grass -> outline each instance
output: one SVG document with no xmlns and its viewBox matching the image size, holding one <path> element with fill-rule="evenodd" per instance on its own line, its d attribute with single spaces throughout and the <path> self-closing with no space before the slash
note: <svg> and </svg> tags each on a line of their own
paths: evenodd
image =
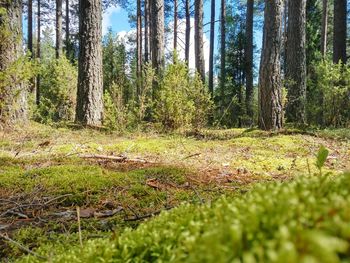
<svg viewBox="0 0 350 263">
<path fill-rule="evenodd" d="M 87 217 L 82 219 L 83 243 L 102 237 L 106 240 L 122 234 L 128 227 L 135 228 L 146 219 L 160 212 L 186 203 L 190 204 L 213 203 L 224 195 L 228 198 L 239 197 L 259 183 L 290 180 L 308 174 L 312 175 L 318 171 L 315 165 L 315 153 L 322 143 L 331 151 L 323 171 L 337 174 L 350 169 L 350 143 L 346 131 L 315 131 L 309 132 L 290 130 L 279 133 L 271 133 L 254 130 L 235 129 L 229 130 L 209 130 L 186 135 L 172 134 L 166 135 L 141 133 L 123 136 L 90 130 L 74 130 L 67 128 L 54 128 L 33 123 L 24 129 L 19 127 L 14 131 L 0 133 L 0 215 L 10 209 L 15 207 L 14 202 L 29 205 L 19 211 L 28 217 L 23 218 L 17 214 L 8 214 L 0 218 L 0 228 L 4 228 L 11 238 L 34 251 L 48 251 L 58 254 L 79 243 L 75 210 L 78 205 L 83 212 L 91 211 L 100 213 L 123 207 L 122 211 L 110 217 L 104 218 Z M 132 158 L 140 158 L 153 162 L 148 164 L 136 163 L 116 163 L 109 161 L 80 159 L 79 154 L 123 155 Z M 0 240 L 0 256 L 13 260 L 26 254 L 16 246 Z M 49 205 L 34 207 L 29 206 L 50 201 Z M 65 215 L 60 217 L 55 214 Z"/>
</svg>

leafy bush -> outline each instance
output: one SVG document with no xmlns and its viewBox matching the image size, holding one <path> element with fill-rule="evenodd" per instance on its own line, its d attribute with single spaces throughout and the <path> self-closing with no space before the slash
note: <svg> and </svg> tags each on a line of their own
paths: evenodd
<svg viewBox="0 0 350 263">
<path fill-rule="evenodd" d="M 350 173 L 334 177 L 326 176 L 317 176 L 301 177 L 291 182 L 263 184 L 256 186 L 252 191 L 241 197 L 233 199 L 224 198 L 211 205 L 200 206 L 184 205 L 169 212 L 165 212 L 156 218 L 139 226 L 137 230 L 130 229 L 110 240 L 103 239 L 87 242 L 82 249 L 77 248 L 55 257 L 52 262 L 348 262 L 350 258 Z"/>
<path fill-rule="evenodd" d="M 309 80 L 308 90 L 308 115 L 309 121 L 313 124 L 318 124 L 336 127 L 345 127 L 350 125 L 350 68 L 345 66 L 340 63 L 338 64 L 334 64 L 330 61 L 320 61 L 313 66 L 314 71 Z"/>
<path fill-rule="evenodd" d="M 35 114 L 35 119 L 40 122 L 44 123 L 48 123 L 60 121 L 69 121 L 74 119 L 74 115 L 76 102 L 77 76 L 77 67 L 69 62 L 66 57 L 62 56 L 59 60 L 52 59 L 42 64 L 41 69 L 40 104 L 37 108 Z"/>
<path fill-rule="evenodd" d="M 114 84 L 108 89 L 111 91 L 105 91 L 104 96 L 104 114 L 103 123 L 106 128 L 112 131 L 117 131 L 122 132 L 126 130 L 132 123 L 134 119 L 133 114 L 129 110 L 127 105 L 125 105 L 122 88 Z"/>
<path fill-rule="evenodd" d="M 182 128 L 200 128 L 206 124 L 212 105 L 210 97 L 207 90 L 200 80 L 199 75 L 190 76 L 186 65 L 182 62 L 178 62 L 168 65 L 165 71 L 160 90 L 157 95 L 157 99 L 155 109 L 155 118 L 162 126 L 166 130 L 176 130 Z"/>
</svg>

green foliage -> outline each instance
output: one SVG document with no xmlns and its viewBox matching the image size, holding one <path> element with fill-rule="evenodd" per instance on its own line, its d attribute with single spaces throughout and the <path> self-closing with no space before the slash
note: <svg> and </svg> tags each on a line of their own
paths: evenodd
<svg viewBox="0 0 350 263">
<path fill-rule="evenodd" d="M 336 127 L 346 127 L 350 125 L 350 96 L 349 98 L 350 90 L 350 68 L 345 66 L 340 63 L 338 64 L 334 64 L 330 61 L 325 60 L 314 64 L 313 69 L 313 73 L 309 80 L 308 107 L 308 117 L 310 123 Z"/>
<path fill-rule="evenodd" d="M 212 104 L 209 94 L 205 87 L 200 80 L 199 75 L 190 76 L 186 65 L 182 62 L 178 62 L 168 65 L 164 73 L 163 79 L 161 83 L 161 88 L 158 93 L 155 108 L 155 118 L 162 126 L 164 130 L 173 130 L 191 128 L 198 128 L 202 127 L 206 124 Z"/>
<path fill-rule="evenodd" d="M 102 239 L 88 242 L 81 248 L 76 248 L 53 257 L 52 262 L 293 262 L 347 262 L 350 257 L 350 229 L 349 225 L 350 189 L 350 173 L 336 177 L 303 177 L 291 182 L 266 184 L 256 186 L 249 194 L 233 199 L 223 198 L 212 205 L 200 206 L 184 205 L 169 212 L 164 212 L 158 217 L 142 225 L 136 230 L 127 230 L 122 234 L 111 239 Z M 22 260 L 26 262 L 34 262 L 38 259 L 31 257 Z"/>
<path fill-rule="evenodd" d="M 59 59 L 52 59 L 41 64 L 41 70 L 40 74 L 41 78 L 40 100 L 41 98 L 40 104 L 37 108 L 34 115 L 34 119 L 42 123 L 49 123 L 61 121 L 71 121 L 74 119 L 74 115 L 76 102 L 77 74 L 77 67 L 71 64 L 65 56 L 63 56 Z"/>
<path fill-rule="evenodd" d="M 122 88 L 114 84 L 108 89 L 111 91 L 106 91 L 104 95 L 104 118 L 103 123 L 105 127 L 111 131 L 125 132 L 127 128 L 131 126 L 134 121 L 134 115 L 129 111 L 128 106 L 124 104 Z"/>
<path fill-rule="evenodd" d="M 325 164 L 326 161 L 329 154 L 329 151 L 322 145 L 319 150 L 317 154 L 317 157 L 316 166 L 320 171 L 321 173 L 321 170 Z"/>
</svg>

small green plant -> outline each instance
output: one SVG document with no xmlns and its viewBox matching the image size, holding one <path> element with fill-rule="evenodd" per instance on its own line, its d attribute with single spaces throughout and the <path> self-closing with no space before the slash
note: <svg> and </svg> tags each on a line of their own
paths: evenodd
<svg viewBox="0 0 350 263">
<path fill-rule="evenodd" d="M 322 172 L 322 168 L 324 167 L 326 161 L 329 154 L 328 148 L 327 150 L 323 145 L 322 145 L 318 151 L 317 155 L 316 166 L 319 170 L 321 176 Z"/>
</svg>

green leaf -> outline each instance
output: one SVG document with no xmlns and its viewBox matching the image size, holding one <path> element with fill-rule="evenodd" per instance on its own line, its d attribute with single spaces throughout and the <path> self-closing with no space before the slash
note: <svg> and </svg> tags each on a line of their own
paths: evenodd
<svg viewBox="0 0 350 263">
<path fill-rule="evenodd" d="M 327 148 L 326 148 L 322 145 L 319 150 L 317 154 L 317 160 L 316 165 L 318 169 L 322 169 L 322 168 L 324 165 L 326 161 L 329 154 L 329 152 Z"/>
</svg>

